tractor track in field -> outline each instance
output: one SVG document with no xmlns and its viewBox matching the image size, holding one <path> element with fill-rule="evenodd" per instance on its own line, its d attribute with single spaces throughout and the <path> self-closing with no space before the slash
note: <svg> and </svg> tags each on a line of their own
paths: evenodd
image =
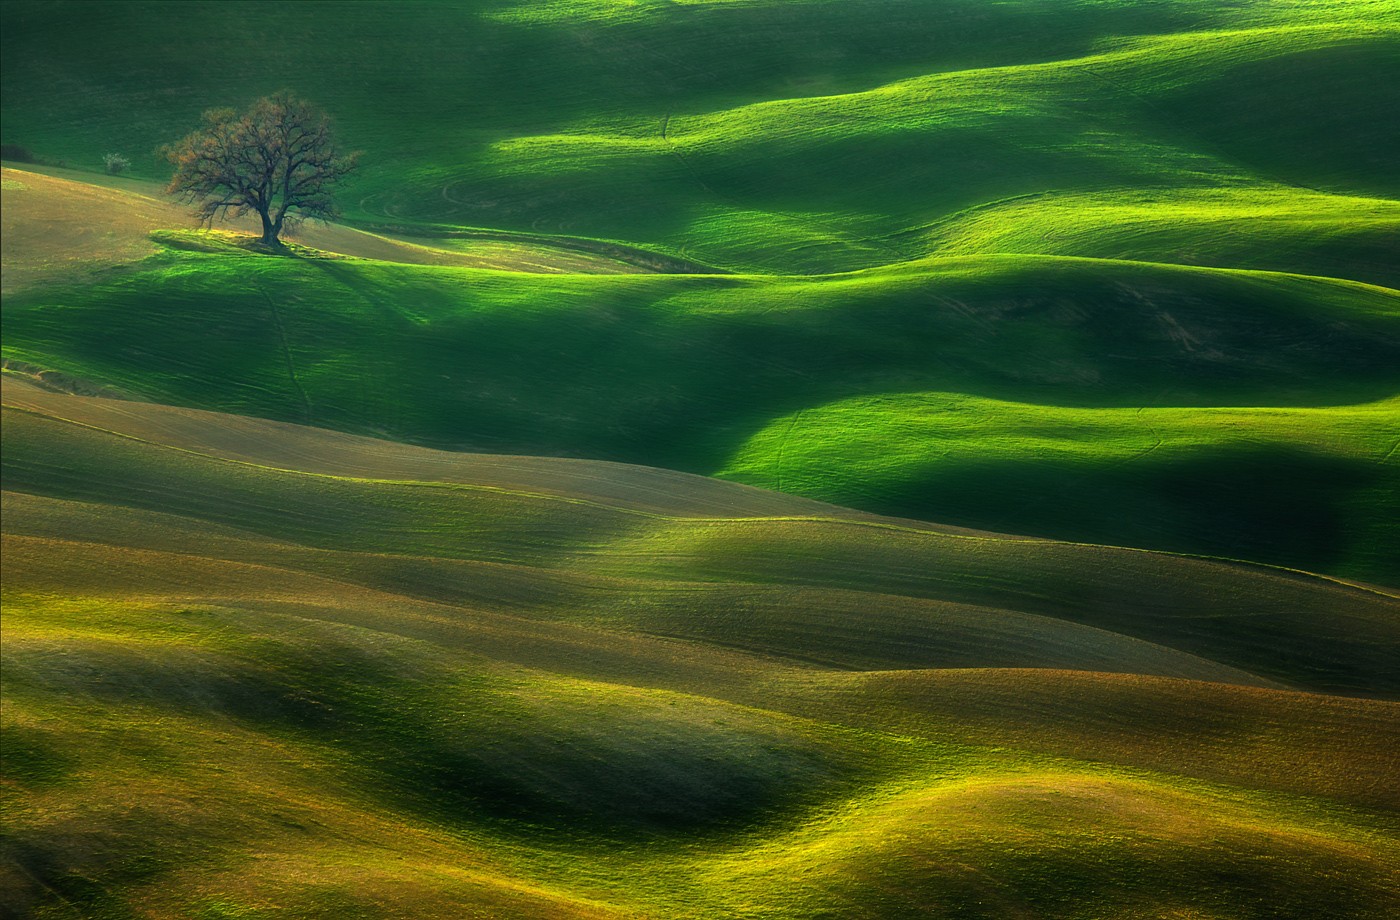
<svg viewBox="0 0 1400 920">
<path fill-rule="evenodd" d="M 788 444 L 805 410 L 800 408 L 793 416 L 779 443 L 778 449 L 776 479 L 776 491 L 782 492 L 784 488 L 785 457 Z"/>
<path fill-rule="evenodd" d="M 1163 443 L 1163 439 L 1159 430 L 1150 424 L 1146 424 L 1145 426 L 1150 435 L 1154 440 L 1151 446 L 1123 460 L 1119 465 L 1139 460 L 1151 454 L 1161 447 Z M 1144 406 L 1138 408 L 1135 412 L 1135 418 L 1141 423 L 1143 413 L 1148 407 Z"/>
<path fill-rule="evenodd" d="M 660 136 L 667 148 L 685 168 L 698 185 L 709 194 L 717 199 L 733 204 L 733 201 L 720 193 L 706 182 L 695 167 L 672 140 L 668 133 L 671 113 L 667 112 L 663 115 L 660 126 Z"/>
<path fill-rule="evenodd" d="M 1386 452 L 1377 462 L 1382 465 L 1387 464 L 1400 448 L 1400 437 L 1394 442 Z"/>
<path fill-rule="evenodd" d="M 304 424 L 312 424 L 313 413 L 312 404 L 306 391 L 298 377 L 281 313 L 272 297 L 261 285 L 255 284 L 256 288 L 267 302 L 274 321 L 290 380 L 298 394 L 303 407 Z"/>
<path fill-rule="evenodd" d="M 677 158 L 700 187 L 718 201 L 735 208 L 746 210 L 754 207 L 735 197 L 722 193 L 706 182 L 699 172 L 669 135 L 669 125 L 672 115 L 668 111 L 661 119 L 659 135 L 669 151 Z M 846 240 L 842 232 L 825 221 L 817 219 L 809 215 L 801 215 L 769 208 L 765 213 L 773 214 L 809 228 L 814 227 L 821 229 L 833 240 Z M 887 239 L 882 237 L 872 237 L 864 240 L 893 258 L 894 263 L 908 261 L 912 258 L 910 254 L 899 249 Z M 851 243 L 860 241 L 845 241 Z"/>
</svg>

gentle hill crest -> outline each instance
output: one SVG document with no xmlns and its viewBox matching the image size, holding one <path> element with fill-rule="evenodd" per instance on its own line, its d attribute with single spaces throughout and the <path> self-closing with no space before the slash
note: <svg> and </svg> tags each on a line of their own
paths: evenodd
<svg viewBox="0 0 1400 920">
<path fill-rule="evenodd" d="M 1164 4 L 1140 0 L 1111 5 L 1020 0 L 992 8 L 965 0 L 824 3 L 769 1 L 632 7 L 464 2 L 416 4 L 394 12 L 351 4 L 336 14 L 337 35 L 308 43 L 326 6 L 246 15 L 238 4 L 192 10 L 173 21 L 159 4 L 135 2 L 76 15 L 62 6 L 16 2 L 5 4 L 5 140 L 55 158 L 96 165 L 108 148 L 144 151 L 183 135 L 208 105 L 244 103 L 285 83 L 284 61 L 297 60 L 300 91 L 336 113 L 351 146 L 367 150 L 365 173 L 350 194 L 351 219 L 398 225 L 426 223 L 624 240 L 717 267 L 746 271 L 827 272 L 919 258 L 935 250 L 954 213 L 1029 194 L 1093 195 L 1107 208 L 1130 208 L 1145 189 L 1177 211 L 1153 237 L 1138 240 L 1140 258 L 1194 261 L 1227 215 L 1277 210 L 1281 192 L 1317 203 L 1324 190 L 1339 197 L 1319 214 L 1344 210 L 1346 197 L 1393 198 L 1400 186 L 1390 151 L 1400 145 L 1395 84 L 1377 75 L 1400 73 L 1400 32 L 1391 0 Z M 1282 268 L 1288 251 L 1315 247 L 1313 228 L 1272 224 L 1230 243 L 1249 267 Z M 230 19 L 256 23 L 256 37 L 193 50 L 171 32 L 227 33 Z M 147 45 L 160 50 L 142 69 L 114 63 L 111 48 Z M 1353 255 L 1352 272 L 1381 281 L 1386 262 Z M 1037 214 L 1002 213 L 1006 233 L 1032 230 Z M 1364 241 L 1376 248 L 1395 234 L 1393 214 Z M 1201 199 L 1224 194 L 1228 202 L 1202 215 Z M 1344 220 L 1332 219 L 1329 234 L 1354 233 Z M 960 246 L 986 236 L 986 220 Z M 533 60 L 528 75 L 505 61 Z M 156 165 L 138 157 L 138 170 L 151 175 Z"/>
</svg>

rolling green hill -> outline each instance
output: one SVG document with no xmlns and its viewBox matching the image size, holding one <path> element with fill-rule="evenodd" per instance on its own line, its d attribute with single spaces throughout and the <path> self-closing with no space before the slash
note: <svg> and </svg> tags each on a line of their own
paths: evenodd
<svg viewBox="0 0 1400 920">
<path fill-rule="evenodd" d="M 7 380 L 5 474 L 8 487 L 72 501 L 118 505 L 262 533 L 273 522 L 280 542 L 312 544 L 326 550 L 407 557 L 404 562 L 370 563 L 358 574 L 333 566 L 335 576 L 441 600 L 462 601 L 452 579 L 411 562 L 422 556 L 479 580 L 499 566 L 570 569 L 571 578 L 521 586 L 532 604 L 586 609 L 658 630 L 810 658 L 802 643 L 828 646 L 846 611 L 871 607 L 837 664 L 871 669 L 964 665 L 988 658 L 988 642 L 1008 642 L 1006 665 L 1109 669 L 1110 657 L 1038 659 L 1054 646 L 1069 654 L 1107 629 L 1304 686 L 1390 694 L 1400 689 L 1386 663 L 1396 651 L 1393 593 L 1336 588 L 1331 581 L 1274 569 L 1243 570 L 1173 555 L 961 532 L 884 519 L 706 480 L 570 461 L 536 461 L 518 466 L 337 435 L 316 435 L 252 421 L 227 426 L 219 416 L 117 401 L 60 396 Z M 969 630 L 963 643 L 913 639 L 935 614 L 943 631 Z M 622 484 L 571 480 L 567 471 L 578 466 Z M 64 525 L 69 532 L 97 533 L 106 526 L 95 520 Z M 987 628 L 991 610 L 1013 613 L 1005 627 Z M 1162 671 L 1169 676 L 1222 677 L 1221 671 Z M 793 602 L 781 587 L 822 589 Z M 1318 628 L 1319 619 L 1343 623 L 1330 640 Z M 634 585 L 683 579 L 685 590 Z M 1094 628 L 1066 632 L 1062 619 Z M 1135 673 L 1159 673 L 1144 662 L 1129 669 Z M 831 625 L 803 636 L 819 617 Z M 1195 613 L 1207 605 L 1214 616 L 1201 622 Z M 25 514 L 16 531 L 36 526 Z M 300 554 L 287 547 L 280 565 Z M 182 527 L 181 545 L 197 537 Z"/>
<path fill-rule="evenodd" d="M 612 459 L 720 475 L 875 511 L 1041 536 L 1248 558 L 1393 584 L 1400 562 L 1396 531 L 1399 412 L 1393 399 L 1400 360 L 1400 296 L 1387 288 L 1302 276 L 1063 257 L 951 257 L 833 276 L 532 275 L 330 258 L 269 258 L 196 237 L 166 236 L 162 252 L 75 285 L 50 284 L 16 292 L 5 300 L 6 358 L 154 400 L 317 424 L 441 446 Z"/>
<path fill-rule="evenodd" d="M 831 272 L 917 258 L 941 249 L 952 232 L 962 248 L 987 237 L 987 205 L 1008 199 L 1045 200 L 1052 210 L 1087 194 L 1102 208 L 1132 209 L 1151 193 L 1157 232 L 1136 240 L 1139 258 L 1295 270 L 1324 237 L 1355 235 L 1356 196 L 1395 196 L 1400 184 L 1392 152 L 1400 141 L 1400 43 L 1400 8 L 1391 0 L 1100 3 L 1076 0 L 843 2 L 725 2 L 674 4 L 430 2 L 363 7 L 197 4 L 172 17 L 161 3 L 125 3 L 108 7 L 10 2 L 4 8 L 4 141 L 93 169 L 109 148 L 136 153 L 141 173 L 161 172 L 147 152 L 186 133 L 204 107 L 245 102 L 288 84 L 332 110 L 369 165 L 346 201 L 352 218 L 388 224 L 428 223 L 578 234 L 661 246 L 704 263 L 741 270 Z M 1359 205 L 1383 218 L 1361 241 L 1375 253 L 1397 234 L 1393 205 L 1377 198 Z M 1353 254 L 1334 263 L 1370 280 L 1394 281 L 1393 261 Z M 1229 263 L 1204 242 L 1240 213 L 1264 218 L 1229 233 Z M 1005 232 L 1055 228 L 1037 213 L 1001 213 Z M 1309 226 L 1269 219 L 1281 207 L 1308 214 Z M 1079 243 L 1093 255 L 1122 245 L 1111 239 Z M 133 63 L 128 48 L 154 49 Z M 975 226 L 957 231 L 964 209 Z"/>
<path fill-rule="evenodd" d="M 1254 916 L 1306 916 L 1332 903 L 1376 917 L 1398 900 L 1393 750 L 1400 728 L 1396 704 L 1285 690 L 1286 685 L 1395 696 L 1399 598 L 1306 575 L 1164 555 L 930 528 L 668 471 L 577 461 L 448 454 L 318 430 L 128 402 L 61 395 L 5 380 L 5 716 L 8 901 L 47 916 L 297 916 L 802 916 L 827 908 L 852 916 L 1001 916 L 1006 909 L 1067 918 L 1150 905 L 1212 910 L 1211 866 L 1230 853 L 1233 891 L 1262 899 Z M 1144 885 L 1141 872 L 1166 862 L 1178 870 Z"/>
<path fill-rule="evenodd" d="M 197 228 L 197 222 L 188 210 L 170 201 L 157 183 L 120 177 L 85 175 L 77 182 L 64 170 L 24 163 L 24 169 L 3 168 L 5 198 L 0 239 L 4 268 L 0 288 L 6 295 L 30 286 L 66 282 L 139 259 L 159 250 L 149 235 L 156 231 Z M 356 257 L 411 264 L 452 265 L 543 273 L 628 273 L 648 270 L 634 260 L 654 261 L 655 255 L 613 246 L 608 252 L 555 245 L 537 238 L 524 242 L 498 236 L 408 241 L 333 224 L 311 223 L 292 228 L 287 235 L 292 243 Z M 219 221 L 218 233 L 244 236 L 254 227 L 251 215 L 242 220 Z"/>
<path fill-rule="evenodd" d="M 1341 566 L 1379 578 L 1400 570 L 1400 557 L 1389 533 L 1400 512 L 1400 482 L 1393 473 L 1400 409 L 1396 398 L 1355 406 L 1260 408 L 1070 408 L 997 401 L 944 393 L 914 393 L 852 398 L 795 413 L 762 429 L 719 475 L 750 483 L 874 508 L 1035 532 L 1055 532 L 1069 538 L 1181 549 L 1208 547 L 1244 558 L 1265 558 L 1325 571 Z"/>
<path fill-rule="evenodd" d="M 302 3 L 0 0 L 0 138 L 3 142 L 3 641 L 0 645 L 0 915 L 39 919 L 536 918 L 1383 920 L 1400 912 L 1400 0 L 426 0 Z M 325 108 L 364 165 L 342 191 L 344 223 L 303 226 L 283 253 L 248 246 L 237 223 L 204 230 L 165 196 L 159 147 L 189 132 L 207 107 L 240 106 L 284 87 Z M 130 156 L 131 175 L 98 176 L 106 152 Z"/>
</svg>

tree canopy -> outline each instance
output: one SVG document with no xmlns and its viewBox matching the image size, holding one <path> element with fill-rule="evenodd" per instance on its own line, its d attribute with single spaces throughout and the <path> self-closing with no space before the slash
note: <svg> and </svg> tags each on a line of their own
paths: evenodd
<svg viewBox="0 0 1400 920">
<path fill-rule="evenodd" d="M 176 169 L 167 191 L 197 206 L 197 215 L 207 224 L 231 214 L 237 218 L 253 210 L 261 217 L 263 243 L 277 247 L 282 230 L 289 222 L 302 218 L 330 219 L 339 216 L 332 191 L 356 166 L 358 153 L 342 154 L 335 141 L 329 116 L 286 91 L 259 100 L 241 114 L 232 109 L 216 109 L 204 112 L 204 125 L 164 151 Z"/>
</svg>

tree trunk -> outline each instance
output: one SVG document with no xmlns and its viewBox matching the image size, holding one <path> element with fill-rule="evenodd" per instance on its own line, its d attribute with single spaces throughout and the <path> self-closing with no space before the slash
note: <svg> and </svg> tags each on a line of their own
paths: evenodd
<svg viewBox="0 0 1400 920">
<path fill-rule="evenodd" d="M 278 237 L 281 229 L 280 225 L 273 223 L 267 210 L 259 210 L 263 230 L 261 242 L 266 245 L 275 247 L 280 245 Z"/>
</svg>

